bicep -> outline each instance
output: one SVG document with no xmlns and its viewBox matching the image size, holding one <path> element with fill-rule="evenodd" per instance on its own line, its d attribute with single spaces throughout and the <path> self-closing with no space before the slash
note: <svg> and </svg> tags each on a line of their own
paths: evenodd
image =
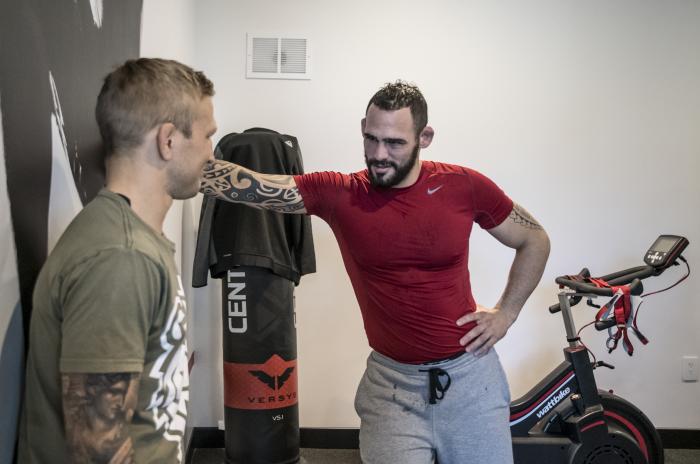
<svg viewBox="0 0 700 464">
<path fill-rule="evenodd" d="M 292 213 L 305 214 L 306 210 L 301 196 L 293 176 L 289 175 L 265 174 L 259 173 L 229 162 L 218 160 L 205 167 L 200 191 L 204 194 L 228 201 L 284 213 Z"/>
<path fill-rule="evenodd" d="M 133 459 L 133 447 L 128 428 L 133 416 L 137 401 L 137 394 L 140 376 L 136 373 L 63 373 L 62 378 L 62 399 L 67 443 L 72 462 L 100 462 L 131 463 Z"/>
<path fill-rule="evenodd" d="M 89 258 L 64 275 L 59 294 L 62 316 L 61 330 L 63 339 L 60 349 L 60 372 L 100 372 L 107 362 L 112 368 L 122 372 L 141 372 L 149 333 L 151 329 L 153 314 L 166 303 L 164 295 L 172 294 L 174 290 L 161 265 L 142 253 L 132 249 L 112 248 Z"/>
<path fill-rule="evenodd" d="M 546 239 L 546 234 L 543 228 L 536 219 L 521 206 L 513 202 L 513 207 L 507 218 L 500 224 L 492 228 L 487 230 L 495 238 L 505 245 L 511 248 L 517 249 L 523 246 L 532 240 Z"/>
</svg>

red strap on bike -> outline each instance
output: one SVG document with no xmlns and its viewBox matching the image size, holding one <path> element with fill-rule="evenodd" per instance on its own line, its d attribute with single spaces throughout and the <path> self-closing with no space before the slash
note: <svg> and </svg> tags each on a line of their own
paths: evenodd
<svg viewBox="0 0 700 464">
<path fill-rule="evenodd" d="M 616 349 L 621 338 L 628 355 L 632 356 L 634 349 L 628 334 L 627 325 L 632 313 L 630 288 L 628 285 L 616 286 L 612 286 L 602 279 L 590 278 L 589 281 L 598 288 L 610 288 L 614 294 L 620 293 L 622 294 L 615 302 L 613 309 L 613 315 L 616 324 L 617 330 L 611 339 L 612 345 L 608 345 L 609 353 Z M 602 307 L 596 315 L 596 321 L 600 321 L 603 316 L 609 309 L 607 305 Z M 649 341 L 639 332 L 635 323 L 631 326 L 644 345 Z"/>
<path fill-rule="evenodd" d="M 629 286 L 626 285 L 612 288 L 615 293 L 621 291 L 622 295 L 617 301 L 614 308 L 614 316 L 618 330 L 615 336 L 615 342 L 612 349 L 616 347 L 618 340 L 622 337 L 624 347 L 630 357 L 633 353 L 634 349 L 628 336 L 627 329 L 627 322 L 631 314 L 631 303 L 630 290 Z"/>
</svg>

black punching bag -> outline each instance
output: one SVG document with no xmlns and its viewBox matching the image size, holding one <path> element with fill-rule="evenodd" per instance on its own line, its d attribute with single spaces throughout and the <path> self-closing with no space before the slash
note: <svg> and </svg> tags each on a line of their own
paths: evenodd
<svg viewBox="0 0 700 464">
<path fill-rule="evenodd" d="M 297 357 L 293 291 L 303 275 L 315 272 L 315 258 L 310 219 L 307 215 L 277 213 L 204 197 L 193 269 L 193 287 L 206 286 L 208 271 L 213 277 L 222 279 L 224 386 L 226 461 L 232 464 L 279 464 L 294 463 L 299 460 L 299 428 L 297 394 Z M 303 174 L 301 152 L 296 137 L 261 128 L 253 128 L 240 133 L 227 134 L 216 147 L 217 158 L 236 163 L 258 172 L 290 175 Z"/>
<path fill-rule="evenodd" d="M 229 270 L 222 277 L 225 430 L 226 462 L 232 464 L 279 464 L 299 462 L 299 434 L 297 388 L 297 356 L 294 305 L 294 282 L 279 276 L 264 267 L 240 266 Z"/>
</svg>

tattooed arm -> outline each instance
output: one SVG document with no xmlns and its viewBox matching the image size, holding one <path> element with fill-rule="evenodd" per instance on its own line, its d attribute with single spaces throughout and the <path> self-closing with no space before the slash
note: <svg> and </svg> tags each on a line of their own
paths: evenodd
<svg viewBox="0 0 700 464">
<path fill-rule="evenodd" d="M 86 463 L 133 464 L 133 448 L 127 425 L 131 422 L 136 403 L 139 374 L 131 373 L 111 373 L 107 374 L 62 374 L 63 408 L 67 442 L 71 462 Z"/>
<path fill-rule="evenodd" d="M 516 319 L 520 311 L 540 280 L 549 254 L 550 247 L 549 238 L 540 224 L 520 205 L 515 204 L 508 218 L 488 232 L 503 244 L 516 250 L 515 256 L 510 271 L 506 287 L 498 303 L 491 309 L 477 305 L 477 311 L 464 316 L 457 321 L 460 326 L 473 321 L 478 324 L 459 341 L 468 351 L 480 355 L 484 354 L 500 339 L 504 336 L 508 329 Z"/>
<path fill-rule="evenodd" d="M 267 209 L 284 213 L 296 213 L 303 214 L 307 212 L 293 176 L 285 175 L 262 174 L 232 163 L 221 160 L 217 160 L 205 167 L 200 192 L 227 201 L 246 204 L 253 207 Z"/>
</svg>

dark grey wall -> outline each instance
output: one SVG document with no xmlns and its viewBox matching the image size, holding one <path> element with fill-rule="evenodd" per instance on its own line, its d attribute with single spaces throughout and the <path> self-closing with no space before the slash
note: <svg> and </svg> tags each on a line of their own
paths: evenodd
<svg viewBox="0 0 700 464">
<path fill-rule="evenodd" d="M 61 202 L 60 198 L 50 199 L 51 185 L 52 136 L 51 115 L 55 108 L 54 98 L 59 97 L 67 153 L 77 192 L 83 205 L 92 199 L 103 184 L 104 176 L 100 138 L 94 118 L 94 107 L 102 78 L 116 65 L 128 58 L 138 57 L 139 52 L 142 0 L 96 1 L 80 0 L 0 0 L 0 106 L 3 127 L 4 153 L 11 218 L 15 239 L 22 317 L 10 317 L 12 333 L 2 339 L 5 330 L 0 330 L 0 397 L 5 404 L 16 405 L 19 380 L 15 374 L 23 359 L 22 335 L 15 333 L 22 324 L 26 335 L 31 313 L 31 294 L 37 274 L 46 257 L 50 202 Z M 6 414 L 5 406 L 0 417 L 0 450 L 6 450 L 14 437 L 16 414 Z M 51 87 L 49 73 L 55 82 L 55 93 Z M 7 453 L 0 455 L 0 463 L 6 462 Z"/>
</svg>

